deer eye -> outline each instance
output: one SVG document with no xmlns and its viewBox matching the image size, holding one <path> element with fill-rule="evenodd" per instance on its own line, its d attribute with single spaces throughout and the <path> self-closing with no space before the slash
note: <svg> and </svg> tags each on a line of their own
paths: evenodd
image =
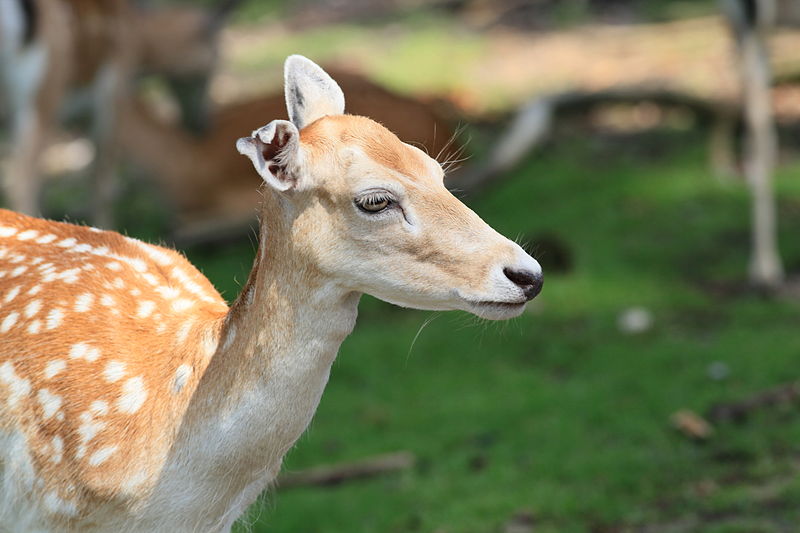
<svg viewBox="0 0 800 533">
<path fill-rule="evenodd" d="M 371 192 L 355 198 L 355 205 L 362 211 L 368 213 L 379 213 L 386 210 L 396 202 L 387 192 Z"/>
</svg>

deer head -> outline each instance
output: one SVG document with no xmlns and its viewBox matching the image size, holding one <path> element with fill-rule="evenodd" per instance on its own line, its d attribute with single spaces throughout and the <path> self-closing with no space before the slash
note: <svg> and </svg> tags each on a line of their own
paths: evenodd
<svg viewBox="0 0 800 533">
<path fill-rule="evenodd" d="M 294 249 L 327 278 L 346 290 L 365 293 L 400 306 L 433 310 L 464 310 L 488 319 L 504 319 L 519 315 L 527 302 L 539 293 L 543 284 L 541 266 L 518 245 L 499 234 L 444 187 L 442 167 L 422 151 L 399 140 L 394 134 L 369 118 L 344 114 L 344 96 L 338 85 L 321 68 L 303 56 L 290 56 L 285 63 L 285 92 L 290 121 L 275 120 L 236 142 L 239 152 L 248 156 L 268 187 L 268 194 L 278 195 L 279 213 L 264 213 L 264 217 L 281 217 L 289 221 Z"/>
</svg>

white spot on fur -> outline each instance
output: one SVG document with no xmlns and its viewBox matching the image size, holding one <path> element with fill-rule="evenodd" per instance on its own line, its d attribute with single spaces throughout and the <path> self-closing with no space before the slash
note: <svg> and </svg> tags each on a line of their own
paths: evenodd
<svg viewBox="0 0 800 533">
<path fill-rule="evenodd" d="M 131 493 L 135 491 L 149 478 L 148 472 L 143 468 L 134 474 L 130 476 L 121 484 L 121 488 L 124 493 Z"/>
<path fill-rule="evenodd" d="M 7 292 L 3 302 L 7 303 L 11 302 L 19 293 L 21 289 L 21 287 L 17 286 Z"/>
<path fill-rule="evenodd" d="M 24 265 L 21 265 L 17 267 L 11 272 L 10 277 L 17 277 L 24 273 L 24 272 L 28 270 L 28 267 Z"/>
<path fill-rule="evenodd" d="M 139 247 L 154 261 L 161 266 L 169 266 L 173 261 L 168 253 L 152 245 L 131 239 Z"/>
<path fill-rule="evenodd" d="M 21 241 L 25 241 L 30 240 L 38 236 L 39 232 L 36 230 L 34 230 L 30 229 L 32 230 L 27 230 L 22 232 L 17 235 L 17 239 Z"/>
<path fill-rule="evenodd" d="M 100 416 L 103 416 L 109 413 L 109 406 L 107 402 L 100 400 L 95 400 L 90 406 L 90 411 Z"/>
<path fill-rule="evenodd" d="M 37 284 L 32 287 L 27 293 L 27 294 L 32 296 L 37 294 L 41 291 L 42 287 L 41 285 Z"/>
<path fill-rule="evenodd" d="M 9 390 L 8 399 L 8 404 L 13 407 L 18 403 L 21 398 L 30 394 L 31 388 L 30 381 L 17 375 L 11 362 L 7 361 L 0 366 L 0 382 L 6 384 Z"/>
<path fill-rule="evenodd" d="M 177 333 L 176 340 L 180 345 L 185 342 L 193 325 L 193 321 L 187 321 L 180 327 Z"/>
<path fill-rule="evenodd" d="M 80 295 L 76 300 L 74 308 L 75 312 L 85 312 L 90 309 L 94 299 L 94 295 L 88 292 Z"/>
<path fill-rule="evenodd" d="M 42 304 L 41 300 L 34 300 L 29 302 L 27 306 L 25 307 L 24 314 L 26 318 L 31 318 L 35 315 L 41 310 Z"/>
<path fill-rule="evenodd" d="M 66 361 L 62 359 L 55 360 L 51 360 L 45 365 L 44 374 L 45 379 L 51 379 L 65 369 L 67 365 Z"/>
<path fill-rule="evenodd" d="M 66 283 L 73 283 L 77 282 L 79 274 L 80 274 L 81 268 L 73 268 L 65 271 L 58 275 L 59 278 Z"/>
<path fill-rule="evenodd" d="M 90 457 L 88 462 L 90 466 L 97 466 L 101 464 L 107 460 L 119 447 L 115 446 L 107 446 L 100 449 L 93 453 Z"/>
<path fill-rule="evenodd" d="M 107 306 L 111 306 L 115 305 L 115 300 L 110 295 L 106 294 L 101 297 L 100 302 L 102 305 Z"/>
<path fill-rule="evenodd" d="M 10 237 L 16 234 L 18 232 L 17 228 L 0 226 L 0 237 Z"/>
<path fill-rule="evenodd" d="M 38 334 L 41 329 L 41 321 L 37 319 L 37 320 L 32 321 L 28 326 L 27 331 L 29 334 Z"/>
<path fill-rule="evenodd" d="M 63 240 L 57 243 L 57 246 L 65 248 L 70 248 L 74 246 L 77 242 L 75 238 L 70 237 Z"/>
<path fill-rule="evenodd" d="M 0 322 L 0 333 L 5 333 L 9 331 L 16 323 L 19 317 L 19 312 L 12 312 L 4 318 L 1 324 Z"/>
<path fill-rule="evenodd" d="M 76 454 L 76 458 L 80 459 L 86 454 L 86 446 L 100 431 L 106 427 L 106 423 L 98 420 L 95 420 L 92 412 L 86 411 L 80 415 L 81 424 L 77 430 L 80 438 L 80 442 Z"/>
<path fill-rule="evenodd" d="M 119 271 L 122 269 L 122 265 L 118 262 L 116 261 L 112 261 L 107 264 L 106 267 L 114 271 Z"/>
<path fill-rule="evenodd" d="M 112 383 L 117 381 L 125 376 L 126 370 L 125 372 L 126 366 L 124 362 L 116 361 L 110 361 L 106 366 L 104 370 L 104 376 L 107 381 Z"/>
<path fill-rule="evenodd" d="M 198 296 L 205 301 L 214 302 L 216 301 L 205 293 L 201 286 L 192 280 L 182 269 L 175 267 L 171 272 L 172 276 L 182 283 L 185 289 L 189 292 Z"/>
<path fill-rule="evenodd" d="M 143 260 L 136 258 L 124 258 L 122 259 L 131 266 L 138 272 L 142 273 L 147 271 L 147 264 Z"/>
<path fill-rule="evenodd" d="M 46 326 L 48 330 L 56 329 L 62 322 L 64 314 L 63 310 L 59 308 L 55 308 L 48 313 L 46 320 Z"/>
<path fill-rule="evenodd" d="M 51 445 L 53 453 L 50 459 L 52 463 L 59 464 L 63 457 L 63 439 L 58 436 L 54 436 L 52 440 Z"/>
<path fill-rule="evenodd" d="M 173 383 L 173 393 L 179 393 L 187 383 L 192 371 L 191 365 L 183 364 L 178 367 L 176 371 L 175 376 Z"/>
<path fill-rule="evenodd" d="M 177 312 L 181 312 L 186 310 L 193 306 L 194 302 L 188 299 L 183 298 L 176 300 L 172 303 L 172 309 Z"/>
<path fill-rule="evenodd" d="M 148 317 L 152 314 L 156 307 L 155 302 L 151 301 L 141 301 L 138 307 L 137 314 L 138 317 L 143 319 Z"/>
<path fill-rule="evenodd" d="M 60 514 L 72 517 L 77 515 L 77 509 L 74 503 L 65 500 L 59 497 L 55 490 L 51 490 L 44 495 L 43 502 L 44 506 L 47 511 L 54 514 Z"/>
<path fill-rule="evenodd" d="M 37 394 L 37 398 L 42 408 L 43 414 L 43 419 L 46 420 L 52 417 L 60 409 L 63 402 L 62 397 L 51 393 L 48 389 L 40 389 Z"/>
<path fill-rule="evenodd" d="M 75 359 L 84 359 L 87 361 L 92 362 L 98 359 L 100 355 L 99 349 L 91 346 L 86 343 L 75 343 L 70 350 L 69 357 Z"/>
<path fill-rule="evenodd" d="M 152 274 L 148 273 L 144 273 L 143 275 L 142 273 L 142 278 L 148 283 L 153 286 L 154 286 L 158 285 L 159 281 L 157 277 Z"/>
<path fill-rule="evenodd" d="M 143 379 L 139 376 L 127 380 L 122 387 L 122 394 L 117 401 L 117 409 L 124 413 L 132 414 L 138 411 L 147 397 L 147 392 L 144 385 Z"/>
<path fill-rule="evenodd" d="M 160 286 L 155 289 L 156 293 L 157 291 L 164 299 L 168 299 L 170 300 L 176 298 L 180 295 L 180 290 L 176 288 L 167 286 Z"/>
<path fill-rule="evenodd" d="M 53 234 L 47 234 L 37 239 L 36 242 L 39 244 L 48 244 L 52 242 L 57 239 L 57 236 Z"/>
</svg>

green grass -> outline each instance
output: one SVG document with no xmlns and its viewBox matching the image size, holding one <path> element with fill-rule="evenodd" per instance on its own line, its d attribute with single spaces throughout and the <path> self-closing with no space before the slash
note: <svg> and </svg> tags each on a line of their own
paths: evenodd
<svg viewBox="0 0 800 533">
<path fill-rule="evenodd" d="M 800 483 L 795 478 L 800 440 L 800 420 L 791 408 L 767 410 L 740 424 L 721 424 L 707 443 L 691 442 L 670 428 L 669 415 L 681 407 L 703 412 L 716 402 L 734 399 L 795 378 L 800 344 L 797 301 L 769 301 L 747 291 L 711 292 L 709 286 L 741 287 L 747 262 L 748 201 L 741 184 L 721 184 L 708 175 L 698 137 L 683 138 L 660 137 L 642 141 L 660 147 L 641 156 L 629 142 L 611 146 L 588 140 L 566 139 L 526 163 L 500 186 L 479 197 L 464 198 L 489 222 L 507 235 L 528 237 L 535 248 L 537 235 L 556 236 L 572 253 L 572 270 L 561 274 L 546 273 L 545 291 L 525 315 L 509 323 L 485 323 L 458 313 L 442 313 L 412 342 L 429 313 L 400 310 L 365 297 L 356 330 L 343 346 L 315 419 L 286 461 L 287 471 L 406 449 L 418 455 L 418 465 L 408 472 L 331 488 L 302 488 L 272 491 L 245 522 L 256 532 L 411 532 L 472 533 L 503 530 L 503 524 L 520 511 L 532 514 L 537 532 L 628 531 L 650 524 L 658 531 L 789 531 L 800 519 Z M 191 255 L 228 297 L 234 297 L 250 264 L 253 244 L 243 243 L 222 252 Z M 781 171 L 781 243 L 787 265 L 800 265 L 800 246 L 794 232 L 800 223 L 800 191 L 793 178 L 800 169 L 796 166 Z M 653 329 L 640 335 L 623 335 L 616 327 L 619 312 L 634 305 L 647 307 L 654 315 Z M 732 370 L 726 380 L 711 381 L 706 368 L 719 360 Z"/>
</svg>

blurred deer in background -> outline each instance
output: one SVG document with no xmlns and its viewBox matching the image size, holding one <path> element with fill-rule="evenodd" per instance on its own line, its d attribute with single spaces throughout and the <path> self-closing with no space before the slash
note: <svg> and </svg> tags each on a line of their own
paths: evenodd
<svg viewBox="0 0 800 533">
<path fill-rule="evenodd" d="M 542 268 L 521 247 L 496 232 L 445 189 L 441 165 L 369 118 L 344 114 L 343 91 L 322 69 L 303 57 L 291 56 L 285 64 L 286 102 L 291 121 L 274 120 L 236 143 L 238 151 L 249 158 L 265 185 L 261 215 L 261 238 L 252 270 L 239 298 L 229 308 L 211 284 L 181 254 L 109 232 L 0 211 L 0 333 L 4 348 L 0 357 L 0 527 L 15 532 L 225 532 L 277 475 L 283 458 L 308 425 L 320 399 L 340 345 L 354 327 L 360 295 L 366 293 L 401 306 L 437 310 L 461 309 L 491 320 L 517 317 L 542 288 Z"/>
<path fill-rule="evenodd" d="M 166 192 L 171 202 L 177 226 L 176 238 L 184 243 L 226 236 L 247 230 L 254 221 L 260 199 L 250 163 L 230 150 L 230 139 L 251 125 L 253 116 L 286 117 L 285 99 L 281 93 L 227 105 L 212 112 L 210 119 L 214 126 L 203 135 L 192 135 L 183 128 L 160 119 L 143 102 L 135 101 L 121 111 L 120 142 L 126 156 L 145 169 Z M 333 76 L 348 96 L 350 113 L 371 117 L 408 142 L 428 149 L 432 155 L 445 161 L 457 159 L 463 150 L 453 126 L 455 115 L 443 101 L 422 101 L 395 94 L 359 75 L 336 71 Z"/>
<path fill-rule="evenodd" d="M 91 112 L 91 136 L 96 147 L 91 182 L 94 220 L 97 225 L 108 226 L 112 223 L 111 207 L 115 185 L 112 177 L 118 149 L 118 111 L 136 73 L 162 74 L 178 95 L 187 124 L 195 128 L 202 127 L 207 80 L 216 63 L 218 31 L 224 18 L 239 0 L 223 0 L 215 10 L 207 12 L 192 8 L 137 10 L 125 0 L 3 0 L 0 5 L 0 65 L 8 111 L 11 115 L 13 148 L 4 184 L 8 202 L 19 212 L 39 214 L 42 182 L 38 169 L 38 161 L 50 135 L 62 118 L 87 110 Z"/>
</svg>

